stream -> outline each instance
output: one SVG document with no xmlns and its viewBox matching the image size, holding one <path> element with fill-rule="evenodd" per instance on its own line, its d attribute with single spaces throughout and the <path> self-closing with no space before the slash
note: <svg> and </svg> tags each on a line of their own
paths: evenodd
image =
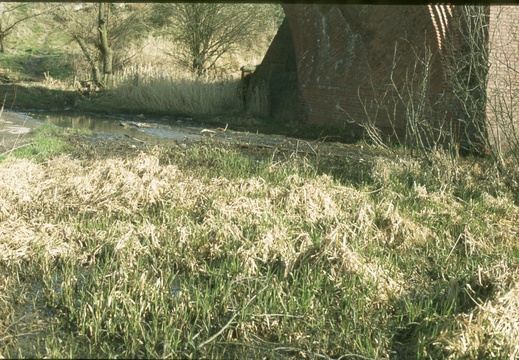
<svg viewBox="0 0 519 360">
<path fill-rule="evenodd" d="M 115 115 L 80 114 L 68 113 L 34 112 L 27 112 L 25 115 L 42 122 L 52 124 L 60 127 L 90 130 L 103 137 L 125 137 L 151 145 L 169 145 L 181 143 L 185 141 L 200 140 L 207 138 L 214 138 L 224 142 L 245 144 L 266 147 L 292 148 L 299 140 L 286 137 L 282 135 L 270 135 L 240 131 L 235 131 L 222 127 L 209 126 L 205 127 L 203 123 L 199 123 L 188 117 L 164 117 L 156 119 L 147 119 L 143 116 Z"/>
<path fill-rule="evenodd" d="M 144 118 L 124 115 L 107 115 L 63 113 L 37 112 L 31 112 L 26 114 L 38 120 L 64 128 L 85 129 L 106 137 L 129 137 L 138 141 L 142 141 L 152 145 L 165 145 L 170 144 L 174 141 L 201 139 L 204 137 L 200 132 L 204 129 L 196 126 L 191 126 L 192 119 L 188 118 L 171 119 L 166 117 L 159 119 L 148 120 Z"/>
</svg>

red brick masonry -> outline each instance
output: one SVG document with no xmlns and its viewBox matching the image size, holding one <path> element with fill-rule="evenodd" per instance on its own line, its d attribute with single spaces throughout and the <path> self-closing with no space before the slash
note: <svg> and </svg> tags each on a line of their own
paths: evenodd
<svg viewBox="0 0 519 360">
<path fill-rule="evenodd" d="M 433 130 L 448 124 L 449 134 L 462 144 L 467 143 L 474 145 L 473 139 L 482 135 L 471 122 L 482 121 L 487 125 L 490 142 L 504 145 L 503 132 L 494 116 L 499 105 L 491 104 L 491 97 L 507 93 L 508 108 L 515 106 L 515 90 L 517 83 L 515 66 L 519 58 L 519 31 L 519 6 L 487 6 L 488 38 L 481 41 L 489 41 L 489 73 L 486 119 L 468 120 L 466 112 L 446 80 L 445 59 L 453 51 L 462 53 L 470 48 L 462 44 L 449 47 L 449 39 L 463 42 L 457 34 L 457 22 L 461 8 L 447 5 L 420 5 L 414 6 L 286 4 L 284 7 L 286 18 L 265 57 L 253 77 L 252 84 L 268 83 L 271 117 L 285 122 L 289 121 L 337 129 L 344 136 L 355 138 L 366 136 L 363 124 L 374 123 L 388 140 L 404 142 L 409 131 L 410 108 L 417 110 L 425 94 L 428 110 L 423 113 L 424 121 L 429 121 Z M 416 60 L 427 58 L 425 48 L 429 50 L 430 58 L 427 69 L 426 93 L 422 92 L 424 65 Z M 387 91 L 396 88 L 401 94 L 413 92 L 404 106 L 394 91 Z M 473 94 L 487 103 L 484 90 Z"/>
</svg>

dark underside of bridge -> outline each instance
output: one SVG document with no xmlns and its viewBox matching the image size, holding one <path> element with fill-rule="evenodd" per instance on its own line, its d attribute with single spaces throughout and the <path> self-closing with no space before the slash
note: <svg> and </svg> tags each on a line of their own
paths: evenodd
<svg viewBox="0 0 519 360">
<path fill-rule="evenodd" d="M 262 62 L 248 80 L 249 86 L 246 99 L 249 106 L 254 100 L 254 94 L 262 93 L 266 99 L 263 114 L 278 123 L 304 127 L 322 128 L 326 133 L 338 135 L 344 140 L 354 140 L 367 136 L 363 124 L 370 120 L 384 135 L 384 140 L 402 143 L 408 129 L 406 108 L 400 105 L 381 112 L 380 93 L 394 80 L 396 87 L 403 88 L 411 73 L 420 49 L 429 49 L 433 55 L 430 60 L 428 93 L 428 102 L 433 105 L 428 115 L 432 121 L 448 121 L 457 132 L 451 134 L 459 142 L 473 143 L 467 122 L 460 117 L 459 108 L 446 83 L 443 66 L 441 42 L 445 34 L 440 34 L 431 9 L 428 5 L 406 6 L 384 6 L 329 4 L 284 4 L 286 16 Z M 449 8 L 451 18 L 457 15 Z M 445 16 L 442 24 L 448 23 Z"/>
</svg>

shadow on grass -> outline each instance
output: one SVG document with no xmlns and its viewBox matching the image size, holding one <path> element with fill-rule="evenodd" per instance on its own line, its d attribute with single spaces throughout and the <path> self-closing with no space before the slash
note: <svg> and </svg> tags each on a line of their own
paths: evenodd
<svg viewBox="0 0 519 360">
<path fill-rule="evenodd" d="M 372 184 L 373 157 L 379 155 L 371 152 L 360 146 L 351 144 L 354 140 L 330 129 L 326 129 L 300 123 L 291 123 L 285 124 L 271 118 L 255 118 L 244 112 L 219 115 L 204 115 L 196 116 L 195 120 L 206 125 L 227 127 L 231 130 L 243 131 L 253 133 L 276 134 L 300 138 L 302 142 L 309 141 L 316 147 L 320 148 L 316 157 L 312 154 L 307 155 L 309 162 L 314 166 L 317 173 L 330 175 L 343 185 L 363 185 Z M 137 109 L 130 111 L 113 99 L 110 92 L 101 92 L 94 94 L 89 98 L 82 95 L 77 90 L 52 89 L 39 83 L 28 83 L 6 84 L 0 84 L 0 100 L 3 104 L 5 109 L 57 111 L 72 110 L 99 113 L 146 113 L 145 109 Z M 272 158 L 272 152 L 258 149 L 240 149 L 242 153 L 250 155 L 250 159 L 254 161 L 260 158 Z M 155 116 L 172 115 L 171 113 L 158 112 L 150 115 Z M 324 140 L 313 142 L 318 139 Z"/>
<path fill-rule="evenodd" d="M 3 104 L 5 109 L 12 109 L 27 110 L 31 109 L 50 110 L 63 110 L 74 107 L 82 96 L 76 91 L 56 89 L 50 89 L 43 86 L 33 85 L 29 83 L 20 83 L 16 84 L 0 84 L 0 100 Z"/>
<path fill-rule="evenodd" d="M 398 299 L 394 305 L 394 309 L 407 309 L 406 313 L 402 317 L 399 325 L 392 338 L 392 352 L 395 356 L 391 358 L 402 360 L 424 358 L 428 354 L 434 358 L 442 358 L 448 355 L 436 341 L 443 331 L 451 331 L 459 327 L 457 315 L 471 313 L 477 305 L 483 303 L 495 295 L 495 289 L 492 283 L 487 280 L 480 282 L 474 277 L 464 278 L 448 281 L 436 281 L 434 277 L 430 279 L 431 283 L 436 283 L 429 294 L 420 296 L 414 298 L 406 297 Z"/>
</svg>

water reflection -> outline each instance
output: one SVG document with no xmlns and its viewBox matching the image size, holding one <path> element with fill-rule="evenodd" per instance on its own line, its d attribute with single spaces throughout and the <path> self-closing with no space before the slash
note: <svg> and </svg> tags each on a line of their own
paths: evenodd
<svg viewBox="0 0 519 360">
<path fill-rule="evenodd" d="M 165 120 L 146 120 L 135 118 L 131 118 L 120 116 L 101 116 L 90 114 L 74 114 L 52 113 L 30 113 L 29 115 L 39 120 L 61 127 L 80 129 L 87 129 L 99 133 L 115 134 L 125 136 L 144 141 L 149 144 L 167 144 L 176 141 L 190 139 L 197 139 L 201 138 L 200 129 L 193 127 L 187 127 L 170 124 Z"/>
<path fill-rule="evenodd" d="M 309 149 L 300 149 L 300 140 L 288 138 L 282 135 L 272 135 L 228 130 L 227 126 L 210 129 L 206 129 L 202 127 L 197 127 L 193 119 L 189 118 L 174 119 L 170 118 L 154 119 L 145 119 L 126 115 L 102 116 L 90 114 L 56 113 L 36 112 L 28 114 L 39 120 L 62 127 L 81 129 L 87 129 L 107 137 L 124 136 L 149 145 L 170 145 L 187 140 L 199 140 L 205 138 L 214 138 L 229 143 L 251 144 L 263 147 L 273 147 L 293 151 L 294 147 L 296 152 L 300 150 L 316 152 L 307 141 L 301 142 L 301 146 L 308 145 Z"/>
</svg>

